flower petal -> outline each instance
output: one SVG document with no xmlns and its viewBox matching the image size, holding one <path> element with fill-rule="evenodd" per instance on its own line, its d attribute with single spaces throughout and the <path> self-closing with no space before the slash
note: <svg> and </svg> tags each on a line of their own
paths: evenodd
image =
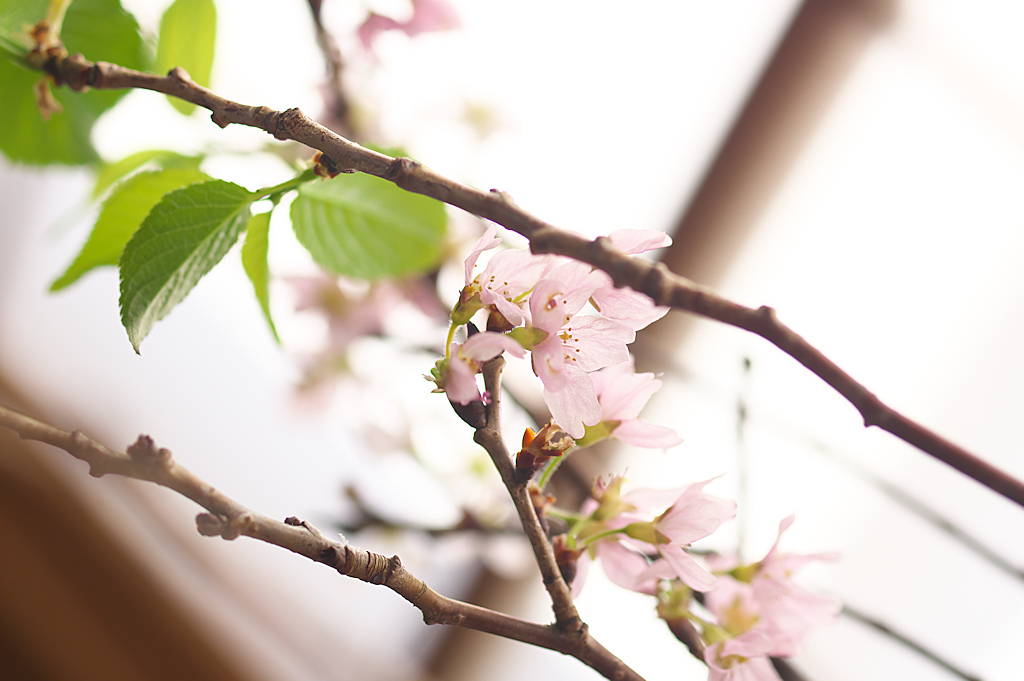
<svg viewBox="0 0 1024 681">
<path fill-rule="evenodd" d="M 671 237 L 660 231 L 645 229 L 623 229 L 611 232 L 607 237 L 617 249 L 627 254 L 638 254 L 650 250 L 669 246 L 672 242 Z"/>
<path fill-rule="evenodd" d="M 604 420 L 625 420 L 636 419 L 642 409 L 662 384 L 653 373 L 631 374 L 620 374 L 617 367 L 613 367 L 617 372 L 609 374 L 607 368 L 594 376 L 595 388 L 602 406 Z"/>
<path fill-rule="evenodd" d="M 695 590 L 704 592 L 713 589 L 716 584 L 716 578 L 708 572 L 691 556 L 680 546 L 674 544 L 663 544 L 658 546 L 659 553 L 667 564 L 671 567 L 673 575 L 682 580 L 684 584 Z"/>
<path fill-rule="evenodd" d="M 585 425 L 594 425 L 601 420 L 601 410 L 589 375 L 572 367 L 567 367 L 565 371 L 567 382 L 561 390 L 553 391 L 545 388 L 543 395 L 554 421 L 574 438 L 580 438 L 585 434 Z"/>
<path fill-rule="evenodd" d="M 599 541 L 596 546 L 596 551 L 604 572 L 610 581 L 623 588 L 649 594 L 655 593 L 657 585 L 657 578 L 650 577 L 640 578 L 649 568 L 648 560 L 640 554 L 629 549 L 618 541 Z"/>
<path fill-rule="evenodd" d="M 666 427 L 648 423 L 638 420 L 624 421 L 612 431 L 611 437 L 627 444 L 652 449 L 667 449 L 681 444 L 683 440 L 673 429 Z"/>
<path fill-rule="evenodd" d="M 506 335 L 493 332 L 484 331 L 469 337 L 465 343 L 460 346 L 459 351 L 464 356 L 477 361 L 487 361 L 505 352 L 519 358 L 525 357 L 526 351 L 522 345 L 512 338 Z"/>
<path fill-rule="evenodd" d="M 469 286 L 474 280 L 473 270 L 480 255 L 485 251 L 494 248 L 501 243 L 501 239 L 496 237 L 497 226 L 492 223 L 478 240 L 466 260 L 464 265 L 465 269 L 465 285 Z"/>
<path fill-rule="evenodd" d="M 561 330 L 559 335 L 565 346 L 566 354 L 577 363 L 580 369 L 589 372 L 628 361 L 629 355 L 626 345 L 635 340 L 635 332 L 627 326 L 606 318 L 590 315 L 574 316 Z"/>
<path fill-rule="evenodd" d="M 626 325 L 635 330 L 639 330 L 667 314 L 669 308 L 655 305 L 653 301 L 646 295 L 627 288 L 616 288 L 609 277 L 605 285 L 595 290 L 591 297 L 602 315 Z"/>
</svg>

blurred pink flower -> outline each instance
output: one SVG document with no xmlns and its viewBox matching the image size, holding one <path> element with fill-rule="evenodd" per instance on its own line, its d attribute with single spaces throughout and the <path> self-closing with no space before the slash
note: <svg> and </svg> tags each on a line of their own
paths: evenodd
<svg viewBox="0 0 1024 681">
<path fill-rule="evenodd" d="M 752 581 L 754 596 L 760 605 L 762 618 L 775 640 L 771 655 L 788 656 L 795 654 L 800 641 L 811 628 L 832 622 L 842 606 L 838 599 L 816 595 L 792 581 L 792 576 L 807 563 L 818 560 L 837 560 L 839 555 L 835 553 L 811 554 L 807 555 L 778 552 L 778 547 L 782 534 L 793 524 L 794 516 L 789 516 L 781 522 L 777 540 L 761 563 L 760 569 Z"/>
<path fill-rule="evenodd" d="M 755 569 L 749 578 L 739 579 L 729 575 L 720 576 L 720 588 L 706 597 L 705 605 L 717 618 L 720 626 L 733 636 L 756 632 L 768 638 L 771 643 L 767 654 L 774 656 L 790 656 L 795 654 L 801 641 L 810 629 L 831 622 L 842 607 L 837 599 L 817 595 L 798 585 L 792 580 L 792 576 L 800 567 L 814 560 L 834 560 L 837 554 L 821 554 L 807 555 L 778 553 L 778 544 L 783 532 L 793 523 L 793 515 L 780 522 L 779 537 L 763 561 L 750 566 Z M 742 576 L 748 570 L 740 566 L 732 574 Z"/>
<path fill-rule="evenodd" d="M 453 7 L 445 0 L 412 0 L 413 12 L 411 18 L 405 22 L 399 22 L 389 17 L 374 13 L 370 14 L 357 31 L 358 35 L 363 46 L 367 51 L 372 51 L 375 40 L 380 33 L 390 30 L 399 30 L 412 37 L 422 33 L 450 30 L 461 27 L 461 22 Z"/>
<path fill-rule="evenodd" d="M 768 648 L 772 642 L 766 637 L 754 631 L 740 637 L 716 642 L 705 650 L 705 660 L 709 668 L 708 681 L 782 681 L 768 658 Z"/>
<path fill-rule="evenodd" d="M 328 324 L 328 350 L 337 352 L 344 349 L 356 338 L 367 335 L 377 335 L 383 332 L 383 327 L 386 316 L 402 300 L 402 296 L 394 286 L 387 283 L 372 286 L 362 292 L 343 290 L 336 275 L 323 274 L 310 277 L 285 277 L 284 281 L 294 289 L 297 295 L 295 307 L 296 311 L 315 311 L 323 314 Z"/>
<path fill-rule="evenodd" d="M 689 587 L 699 591 L 708 591 L 714 588 L 716 579 L 691 557 L 685 550 L 692 542 L 710 535 L 725 521 L 735 516 L 736 502 L 705 494 L 702 489 L 714 479 L 710 479 L 684 488 L 670 508 L 655 519 L 652 523 L 656 539 L 653 544 L 661 558 L 650 565 L 638 578 L 645 579 L 653 577 L 665 579 L 679 578 Z M 622 500 L 640 507 L 658 504 L 667 492 L 654 490 L 637 490 L 623 495 Z"/>
<path fill-rule="evenodd" d="M 646 593 L 654 593 L 658 580 L 679 578 L 689 587 L 699 591 L 707 591 L 714 588 L 716 580 L 685 551 L 691 543 L 707 536 L 735 514 L 735 502 L 704 494 L 703 489 L 711 479 L 679 489 L 669 490 L 637 489 L 618 497 L 619 484 L 614 481 L 603 487 L 611 492 L 610 499 L 599 499 L 597 507 L 590 503 L 589 508 L 615 513 L 600 520 L 607 529 L 625 529 L 624 533 L 612 534 L 595 541 L 594 551 L 601 560 L 604 571 L 612 582 L 625 588 Z M 652 564 L 645 556 L 655 552 L 660 555 Z M 668 504 L 667 510 L 655 515 Z"/>
</svg>

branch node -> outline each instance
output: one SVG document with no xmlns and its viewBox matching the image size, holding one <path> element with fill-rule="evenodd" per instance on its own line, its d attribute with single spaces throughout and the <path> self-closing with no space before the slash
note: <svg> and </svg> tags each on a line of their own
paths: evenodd
<svg viewBox="0 0 1024 681">
<path fill-rule="evenodd" d="M 664 306 L 671 306 L 673 294 L 672 273 L 664 263 L 659 261 L 653 264 L 653 270 L 659 273 L 660 277 L 657 290 L 657 298 L 654 299 L 656 304 Z"/>
<path fill-rule="evenodd" d="M 164 448 L 158 448 L 152 438 L 147 435 L 140 435 L 134 444 L 128 447 L 127 452 L 135 462 L 149 466 L 167 467 L 170 463 L 171 459 L 171 450 Z"/>
<path fill-rule="evenodd" d="M 420 163 L 411 159 L 404 157 L 398 157 L 392 160 L 384 174 L 383 178 L 393 182 L 400 187 L 407 188 L 407 183 L 409 176 L 413 174 L 421 165 Z"/>
<path fill-rule="evenodd" d="M 496 197 L 506 204 L 512 206 L 516 205 L 513 199 L 507 192 L 494 188 L 489 190 L 491 195 Z"/>
<path fill-rule="evenodd" d="M 552 242 L 557 239 L 558 233 L 552 229 L 545 227 L 540 227 L 535 230 L 529 235 L 531 252 L 535 255 L 540 255 L 552 252 L 553 244 Z"/>
<path fill-rule="evenodd" d="M 220 535 L 226 540 L 232 540 L 243 534 L 248 534 L 254 524 L 255 520 L 253 516 L 250 512 L 244 512 L 232 517 L 228 525 Z"/>
<path fill-rule="evenodd" d="M 288 131 L 290 118 L 300 118 L 304 116 L 303 112 L 298 108 L 291 108 L 281 112 L 277 112 L 265 106 L 260 106 L 256 111 L 254 117 L 265 119 L 266 123 L 265 130 L 278 140 L 286 140 L 292 137 Z"/>
<path fill-rule="evenodd" d="M 168 71 L 167 76 L 172 79 L 177 80 L 187 85 L 192 84 L 193 82 L 189 73 L 183 68 L 179 66 L 176 66 Z"/>
<path fill-rule="evenodd" d="M 391 557 L 388 561 L 384 583 L 387 583 L 397 570 L 402 567 L 400 557 L 396 554 Z"/>
<path fill-rule="evenodd" d="M 86 436 L 82 430 L 77 429 L 70 434 L 71 446 L 67 449 L 72 456 L 89 464 L 89 472 L 90 476 L 98 478 L 102 477 L 110 472 L 109 467 L 105 465 L 108 462 L 102 457 L 97 457 L 90 455 L 95 453 L 96 443 Z M 34 439 L 22 434 L 22 439 Z"/>
<path fill-rule="evenodd" d="M 776 311 L 771 306 L 763 305 L 758 308 L 757 313 L 765 323 L 771 326 L 776 326 L 778 322 Z"/>
<path fill-rule="evenodd" d="M 196 516 L 197 531 L 203 536 L 210 537 L 222 535 L 228 525 L 228 520 L 226 517 L 217 515 L 210 513 L 201 513 Z"/>
<path fill-rule="evenodd" d="M 76 53 L 64 59 L 61 69 L 65 84 L 71 89 L 77 92 L 84 92 L 89 90 L 89 83 L 91 79 L 91 71 L 92 65 L 81 53 Z M 57 85 L 62 84 L 58 80 Z"/>
<path fill-rule="evenodd" d="M 72 445 L 75 450 L 73 453 L 77 458 L 83 458 L 79 455 L 88 450 L 91 444 L 91 440 L 87 437 L 81 429 L 76 429 L 70 434 L 70 438 Z M 22 439 L 30 439 L 26 434 L 22 433 L 21 436 Z"/>
<path fill-rule="evenodd" d="M 241 535 L 249 533 L 255 521 L 250 512 L 244 512 L 232 517 L 223 514 L 205 513 L 197 514 L 196 520 L 197 530 L 201 535 L 210 537 L 219 536 L 226 540 L 233 540 Z"/>
<path fill-rule="evenodd" d="M 342 563 L 338 550 L 334 545 L 329 545 L 322 550 L 317 560 L 325 564 L 333 567 L 341 572 L 344 566 L 339 566 L 339 563 Z"/>
<path fill-rule="evenodd" d="M 397 555 L 387 558 L 380 554 L 369 552 L 367 555 L 367 565 L 365 581 L 377 585 L 384 585 L 401 565 L 401 561 Z"/>
</svg>

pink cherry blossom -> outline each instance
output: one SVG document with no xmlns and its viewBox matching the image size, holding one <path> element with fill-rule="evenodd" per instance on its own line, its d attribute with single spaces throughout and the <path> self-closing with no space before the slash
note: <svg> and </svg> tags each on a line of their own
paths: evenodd
<svg viewBox="0 0 1024 681">
<path fill-rule="evenodd" d="M 543 397 L 554 422 L 576 439 L 583 438 L 587 426 L 597 425 L 601 418 L 601 409 L 596 395 L 591 377 L 577 367 L 569 366 L 562 370 L 563 382 L 560 390 L 554 391 L 544 388 Z"/>
<path fill-rule="evenodd" d="M 534 287 L 529 304 L 533 328 L 543 332 L 543 339 L 532 348 L 533 369 L 544 385 L 545 400 L 557 423 L 575 438 L 583 437 L 586 426 L 595 425 L 602 416 L 592 379 L 585 373 L 628 360 L 626 345 L 634 340 L 635 332 L 628 327 L 602 317 L 577 314 L 586 304 L 592 293 L 601 282 L 603 274 L 582 263 L 566 262 L 553 267 Z"/>
<path fill-rule="evenodd" d="M 669 311 L 668 307 L 656 306 L 648 296 L 628 288 L 616 288 L 610 276 L 604 275 L 602 284 L 592 295 L 592 304 L 606 317 L 619 322 L 637 331 L 662 317 Z M 616 248 L 627 254 L 637 254 L 653 249 L 671 245 L 671 238 L 662 232 L 651 230 L 626 229 L 613 232 L 607 236 Z"/>
<path fill-rule="evenodd" d="M 603 570 L 610 581 L 620 587 L 629 590 L 653 595 L 657 592 L 658 578 L 645 574 L 650 563 L 644 555 L 618 541 L 598 541 L 595 547 L 596 556 L 601 562 Z"/>
<path fill-rule="evenodd" d="M 669 579 L 678 577 L 688 586 L 699 591 L 708 591 L 714 588 L 716 579 L 694 560 L 685 550 L 692 542 L 710 535 L 726 520 L 735 516 L 736 502 L 705 494 L 702 489 L 713 480 L 708 480 L 693 484 L 684 489 L 669 509 L 656 518 L 653 523 L 654 528 L 662 537 L 655 546 L 662 560 L 653 562 L 639 578 L 643 579 L 654 577 Z M 663 493 L 652 490 L 637 490 L 622 496 L 624 502 L 638 504 L 661 497 Z"/>
<path fill-rule="evenodd" d="M 480 292 L 480 299 L 485 304 L 493 306 L 515 327 L 527 322 L 529 318 L 524 306 L 525 294 L 531 290 L 549 266 L 550 258 L 546 256 L 535 256 L 530 251 L 522 249 L 510 249 L 499 252 L 493 256 L 479 278 Z"/>
<path fill-rule="evenodd" d="M 612 428 L 610 436 L 623 442 L 641 447 L 666 449 L 680 444 L 682 440 L 674 430 L 639 420 L 638 415 L 650 398 L 661 387 L 661 382 L 651 373 L 633 374 L 633 362 L 631 357 L 627 362 L 607 367 L 591 375 L 602 413 L 601 423 L 618 423 Z"/>
<path fill-rule="evenodd" d="M 759 604 L 763 620 L 775 642 L 771 655 L 788 656 L 795 654 L 801 640 L 811 628 L 831 622 L 842 607 L 837 599 L 817 595 L 796 584 L 792 579 L 794 573 L 808 563 L 817 560 L 837 560 L 838 554 L 832 553 L 805 555 L 778 552 L 778 545 L 783 533 L 792 525 L 795 517 L 789 516 L 781 522 L 778 537 L 751 583 L 754 593 L 754 597 Z"/>
<path fill-rule="evenodd" d="M 769 638 L 756 632 L 752 632 L 743 636 L 716 642 L 705 650 L 705 660 L 709 668 L 708 681 L 782 681 L 768 658 L 768 647 L 772 644 Z"/>
<path fill-rule="evenodd" d="M 522 249 L 511 249 L 498 252 L 489 261 L 482 273 L 474 275 L 480 254 L 501 244 L 501 239 L 495 237 L 497 226 L 491 225 L 477 242 L 465 262 L 465 285 L 459 305 L 468 307 L 471 314 L 485 304 L 499 311 L 513 326 L 523 325 L 528 319 L 528 313 L 523 309 L 526 295 L 543 275 L 552 259 L 547 256 L 534 256 L 530 251 Z M 460 316 L 453 313 L 453 318 Z M 470 301 L 476 301 L 474 306 Z"/>
<path fill-rule="evenodd" d="M 464 404 L 482 399 L 476 380 L 476 375 L 480 370 L 480 363 L 494 358 L 506 351 L 517 357 L 525 357 L 525 351 L 519 343 L 506 335 L 490 332 L 481 332 L 470 337 L 464 344 L 452 344 L 452 353 L 448 364 L 447 373 L 441 380 L 441 387 L 451 401 Z"/>
<path fill-rule="evenodd" d="M 497 227 L 495 224 L 490 224 L 483 234 L 478 240 L 474 246 L 470 254 L 466 259 L 464 264 L 465 274 L 465 286 L 470 286 L 476 277 L 473 273 L 477 262 L 481 254 L 486 251 L 495 248 L 501 243 L 501 239 L 496 237 Z"/>
<path fill-rule="evenodd" d="M 460 27 L 461 23 L 456 12 L 446 0 L 413 0 L 413 14 L 407 22 L 398 22 L 392 18 L 377 14 L 372 12 L 357 31 L 363 47 L 370 52 L 373 48 L 373 44 L 379 34 L 389 30 L 399 30 L 411 37 L 426 32 L 444 31 Z"/>
<path fill-rule="evenodd" d="M 556 422 L 575 438 L 583 437 L 586 426 L 595 424 L 600 420 L 601 412 L 592 381 L 586 372 L 602 367 L 601 361 L 618 355 L 615 340 L 617 334 L 623 355 L 629 356 L 624 345 L 635 335 L 631 330 L 608 320 L 573 318 L 585 305 L 599 281 L 588 266 L 578 262 L 567 262 L 556 266 L 536 284 L 530 298 L 529 307 L 533 328 L 542 332 L 540 341 L 532 349 L 532 360 L 534 371 L 544 384 L 544 398 Z M 608 333 L 602 337 L 599 328 L 604 326 Z"/>
<path fill-rule="evenodd" d="M 774 656 L 790 656 L 796 653 L 800 642 L 811 628 L 832 622 L 842 605 L 835 599 L 815 594 L 793 582 L 792 577 L 796 570 L 812 560 L 830 560 L 836 558 L 835 554 L 800 555 L 779 553 L 778 544 L 782 534 L 794 522 L 792 515 L 780 523 L 779 537 L 764 560 L 754 566 L 756 570 L 747 582 L 726 575 L 719 578 L 720 588 L 707 596 L 705 603 L 724 629 L 735 636 L 758 631 L 772 642 L 767 654 Z"/>
<path fill-rule="evenodd" d="M 635 331 L 663 315 L 665 310 L 654 307 L 649 298 L 629 290 L 615 289 L 608 275 L 584 263 L 555 256 L 535 256 L 526 249 L 503 250 L 493 255 L 482 272 L 476 275 L 481 254 L 498 246 L 497 229 L 492 224 L 478 240 L 464 263 L 465 287 L 451 315 L 454 327 L 467 323 L 482 307 L 498 313 L 512 327 L 512 335 L 532 353 L 532 367 L 544 386 L 544 398 L 556 423 L 575 439 L 585 437 L 587 427 L 596 425 L 603 419 L 615 423 L 616 438 L 646 446 L 667 448 L 680 442 L 673 431 L 637 421 L 639 410 L 660 383 L 651 375 L 614 381 L 605 399 L 613 411 L 604 416 L 592 372 L 629 361 L 627 345 L 635 339 Z M 621 229 L 608 237 L 615 246 L 628 253 L 638 253 L 670 243 L 668 237 L 659 232 Z M 598 315 L 579 314 L 590 301 L 602 313 Z M 465 394 L 472 393 L 464 377 L 455 386 L 465 386 Z M 492 328 L 507 329 L 499 318 Z M 458 366 L 455 370 L 460 377 L 466 372 Z"/>
<path fill-rule="evenodd" d="M 672 242 L 672 238 L 662 232 L 654 230 L 629 228 L 613 231 L 607 237 L 617 249 L 629 255 L 633 255 L 659 248 L 670 246 Z"/>
<path fill-rule="evenodd" d="M 616 506 L 624 510 L 604 522 L 609 528 L 625 528 L 627 534 L 610 535 L 600 540 L 602 544 L 616 541 L 617 547 L 597 545 L 596 552 L 611 559 L 602 565 L 610 580 L 627 588 L 652 594 L 657 580 L 679 578 L 689 587 L 699 591 L 707 591 L 714 588 L 716 580 L 685 551 L 691 543 L 712 533 L 726 520 L 735 515 L 735 502 L 704 494 L 703 489 L 711 479 L 682 489 L 668 490 L 638 489 L 622 495 L 616 502 Z M 651 564 L 643 556 L 654 550 L 660 557 Z M 665 508 L 666 504 L 672 504 L 663 512 L 655 516 L 655 510 Z M 634 553 L 640 560 L 627 556 Z"/>
</svg>

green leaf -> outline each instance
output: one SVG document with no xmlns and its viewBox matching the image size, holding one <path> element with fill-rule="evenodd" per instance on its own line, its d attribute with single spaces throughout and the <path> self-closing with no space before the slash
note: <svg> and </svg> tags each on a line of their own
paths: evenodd
<svg viewBox="0 0 1024 681">
<path fill-rule="evenodd" d="M 248 223 L 245 241 L 242 248 L 242 260 L 244 268 L 254 287 L 255 292 L 271 331 L 276 341 L 281 342 L 271 315 L 269 304 L 269 271 L 267 259 L 269 226 L 271 213 L 267 212 L 252 216 Z"/>
<path fill-rule="evenodd" d="M 168 170 L 139 173 L 119 184 L 104 203 L 96 223 L 82 250 L 65 272 L 51 286 L 50 291 L 56 291 L 66 287 L 94 268 L 107 265 L 117 265 L 127 243 L 154 206 L 170 191 L 211 178 L 197 170 L 187 169 Z"/>
<path fill-rule="evenodd" d="M 446 214 L 443 204 L 431 198 L 405 191 L 386 181 L 366 174 L 340 175 L 326 182 L 312 182 L 299 187 L 298 195 L 291 207 L 291 217 L 297 238 L 319 264 L 331 272 L 366 279 L 405 275 L 428 270 L 437 263 L 446 227 Z"/>
<path fill-rule="evenodd" d="M 44 74 L 22 68 L 4 58 L 0 62 L 0 90 L 3 94 L 3 104 L 0 108 L 0 149 L 12 160 L 30 164 L 62 163 L 76 165 L 96 162 L 98 157 L 90 142 L 91 129 L 99 115 L 114 105 L 127 91 L 93 90 L 79 94 L 60 87 L 53 93 L 65 110 L 44 121 L 36 104 L 33 87 Z M 62 28 L 62 38 L 70 54 L 80 52 L 93 61 L 102 60 L 137 69 L 148 68 L 149 58 L 135 19 L 121 8 L 119 0 L 75 0 L 68 9 Z M 0 0 L 0 23 L 5 32 L 15 35 L 46 16 L 48 0 Z"/>
<path fill-rule="evenodd" d="M 185 169 L 197 170 L 203 158 L 202 156 L 188 156 L 165 150 L 147 150 L 135 153 L 112 163 L 104 163 L 98 168 L 96 181 L 93 191 L 93 198 L 98 198 L 111 186 L 116 182 L 133 171 L 151 162 L 162 168 Z"/>
<path fill-rule="evenodd" d="M 28 51 L 32 50 L 32 42 L 23 31 L 17 32 L 9 29 L 6 17 L 0 17 L 0 58 L 16 61 L 20 64 L 24 63 L 24 57 Z"/>
<path fill-rule="evenodd" d="M 251 203 L 258 196 L 237 185 L 221 180 L 212 180 L 173 191 L 165 196 L 153 209 L 126 246 L 120 260 L 121 280 L 121 317 L 131 342 L 137 353 L 142 341 L 156 323 L 182 301 L 201 278 L 224 257 L 248 223 Z"/>
<path fill-rule="evenodd" d="M 176 0 L 165 12 L 161 22 L 155 69 L 157 73 L 164 73 L 177 66 L 186 70 L 195 82 L 205 87 L 209 86 L 209 80 L 214 54 L 216 30 L 216 11 L 213 0 Z M 174 97 L 168 97 L 171 104 L 184 115 L 190 115 L 196 105 Z"/>
</svg>

